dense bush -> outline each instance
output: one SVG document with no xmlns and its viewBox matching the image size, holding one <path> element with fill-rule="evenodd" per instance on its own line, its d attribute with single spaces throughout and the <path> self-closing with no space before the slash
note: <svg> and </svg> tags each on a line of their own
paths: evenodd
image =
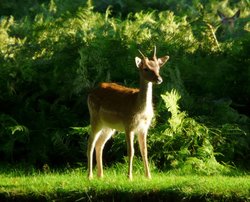
<svg viewBox="0 0 250 202">
<path fill-rule="evenodd" d="M 25 6 L 14 6 L 6 1 L 2 1 L 0 10 L 4 16 L 0 20 L 0 142 L 0 151 L 1 161 L 13 162 L 24 161 L 38 165 L 46 163 L 56 165 L 69 162 L 70 163 L 86 162 L 87 129 L 78 127 L 88 126 L 89 122 L 86 100 L 88 92 L 101 81 L 113 81 L 131 86 L 138 86 L 138 75 L 133 58 L 138 55 L 138 48 L 148 55 L 152 55 L 153 46 L 157 45 L 157 54 L 161 56 L 166 54 L 170 55 L 170 62 L 161 70 L 165 82 L 160 86 L 155 87 L 155 101 L 156 117 L 154 126 L 149 135 L 152 158 L 159 166 L 167 167 L 186 164 L 190 160 L 204 163 L 210 160 L 217 163 L 222 161 L 236 163 L 249 160 L 249 116 L 248 112 L 250 92 L 249 43 L 249 12 L 246 1 L 237 1 L 233 4 L 227 1 L 219 2 L 213 0 L 207 1 L 180 1 L 177 6 L 175 1 L 160 2 L 156 1 L 146 1 L 142 3 L 135 1 L 120 1 L 118 6 L 112 1 L 108 2 L 114 7 L 107 7 L 99 2 L 68 1 L 53 0 L 49 1 L 37 1 L 33 5 L 29 0 Z M 241 9 L 241 20 L 243 25 L 236 28 L 239 33 L 244 29 L 244 36 L 222 42 L 217 40 L 216 33 L 219 19 L 216 13 L 218 8 L 230 14 L 239 8 Z M 175 128 L 159 94 L 168 94 L 172 89 L 176 89 L 175 97 L 183 97 L 176 106 L 180 106 L 185 112 L 179 111 L 177 115 L 182 124 Z M 116 151 L 110 160 L 121 159 L 125 149 L 124 137 L 121 135 L 115 138 L 109 154 Z M 156 149 L 161 144 L 165 151 Z"/>
</svg>

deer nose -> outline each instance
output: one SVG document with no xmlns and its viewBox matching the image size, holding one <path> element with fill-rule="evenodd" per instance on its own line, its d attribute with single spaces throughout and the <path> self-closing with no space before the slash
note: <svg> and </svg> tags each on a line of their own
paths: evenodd
<svg viewBox="0 0 250 202">
<path fill-rule="evenodd" d="M 159 76 L 157 79 L 157 82 L 155 83 L 160 84 L 163 82 L 163 79 Z"/>
</svg>

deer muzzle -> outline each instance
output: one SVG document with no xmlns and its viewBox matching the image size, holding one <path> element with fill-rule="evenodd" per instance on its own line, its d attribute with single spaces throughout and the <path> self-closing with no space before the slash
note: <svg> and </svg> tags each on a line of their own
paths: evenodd
<svg viewBox="0 0 250 202">
<path fill-rule="evenodd" d="M 161 84 L 163 81 L 163 79 L 159 76 L 157 79 L 156 83 L 159 84 Z"/>
</svg>

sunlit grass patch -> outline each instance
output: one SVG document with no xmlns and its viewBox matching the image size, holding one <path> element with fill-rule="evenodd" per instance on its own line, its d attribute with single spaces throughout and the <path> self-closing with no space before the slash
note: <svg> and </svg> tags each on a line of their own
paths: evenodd
<svg viewBox="0 0 250 202">
<path fill-rule="evenodd" d="M 178 172 L 159 172 L 153 171 L 151 180 L 146 179 L 142 173 L 135 170 L 134 180 L 129 182 L 123 169 L 119 169 L 121 165 L 115 168 L 106 168 L 104 178 L 100 179 L 96 177 L 90 181 L 87 178 L 86 170 L 81 168 L 58 171 L 43 172 L 39 171 L 23 172 L 16 170 L 5 171 L 1 170 L 0 177 L 1 177 L 0 186 L 0 199 L 8 199 L 12 198 L 23 200 L 27 199 L 66 200 L 96 200 L 101 199 L 105 201 L 109 199 L 120 200 L 122 198 L 134 201 L 139 199 L 154 200 L 170 198 L 174 200 L 185 199 L 194 199 L 198 198 L 205 200 L 222 199 L 228 201 L 232 200 L 241 201 L 246 201 L 250 199 L 250 176 L 241 172 L 241 175 L 229 176 L 217 175 L 211 176 L 192 174 L 178 174 Z"/>
</svg>

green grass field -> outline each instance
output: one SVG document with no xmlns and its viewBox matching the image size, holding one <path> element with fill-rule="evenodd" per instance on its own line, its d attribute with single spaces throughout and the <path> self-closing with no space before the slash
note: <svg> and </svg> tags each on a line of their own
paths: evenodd
<svg viewBox="0 0 250 202">
<path fill-rule="evenodd" d="M 237 174 L 228 176 L 219 175 L 209 176 L 193 174 L 183 174 L 175 172 L 168 172 L 168 173 L 153 171 L 152 176 L 152 180 L 147 180 L 143 175 L 142 171 L 138 169 L 134 171 L 134 181 L 128 181 L 124 172 L 125 169 L 109 168 L 105 169 L 105 177 L 102 179 L 95 179 L 90 182 L 87 178 L 86 170 L 81 168 L 76 169 L 69 169 L 62 171 L 39 171 L 35 170 L 31 171 L 24 171 L 24 169 L 0 169 L 0 201 L 42 201 L 46 200 L 51 201 L 184 201 L 250 201 L 250 175 L 237 172 Z"/>
</svg>

